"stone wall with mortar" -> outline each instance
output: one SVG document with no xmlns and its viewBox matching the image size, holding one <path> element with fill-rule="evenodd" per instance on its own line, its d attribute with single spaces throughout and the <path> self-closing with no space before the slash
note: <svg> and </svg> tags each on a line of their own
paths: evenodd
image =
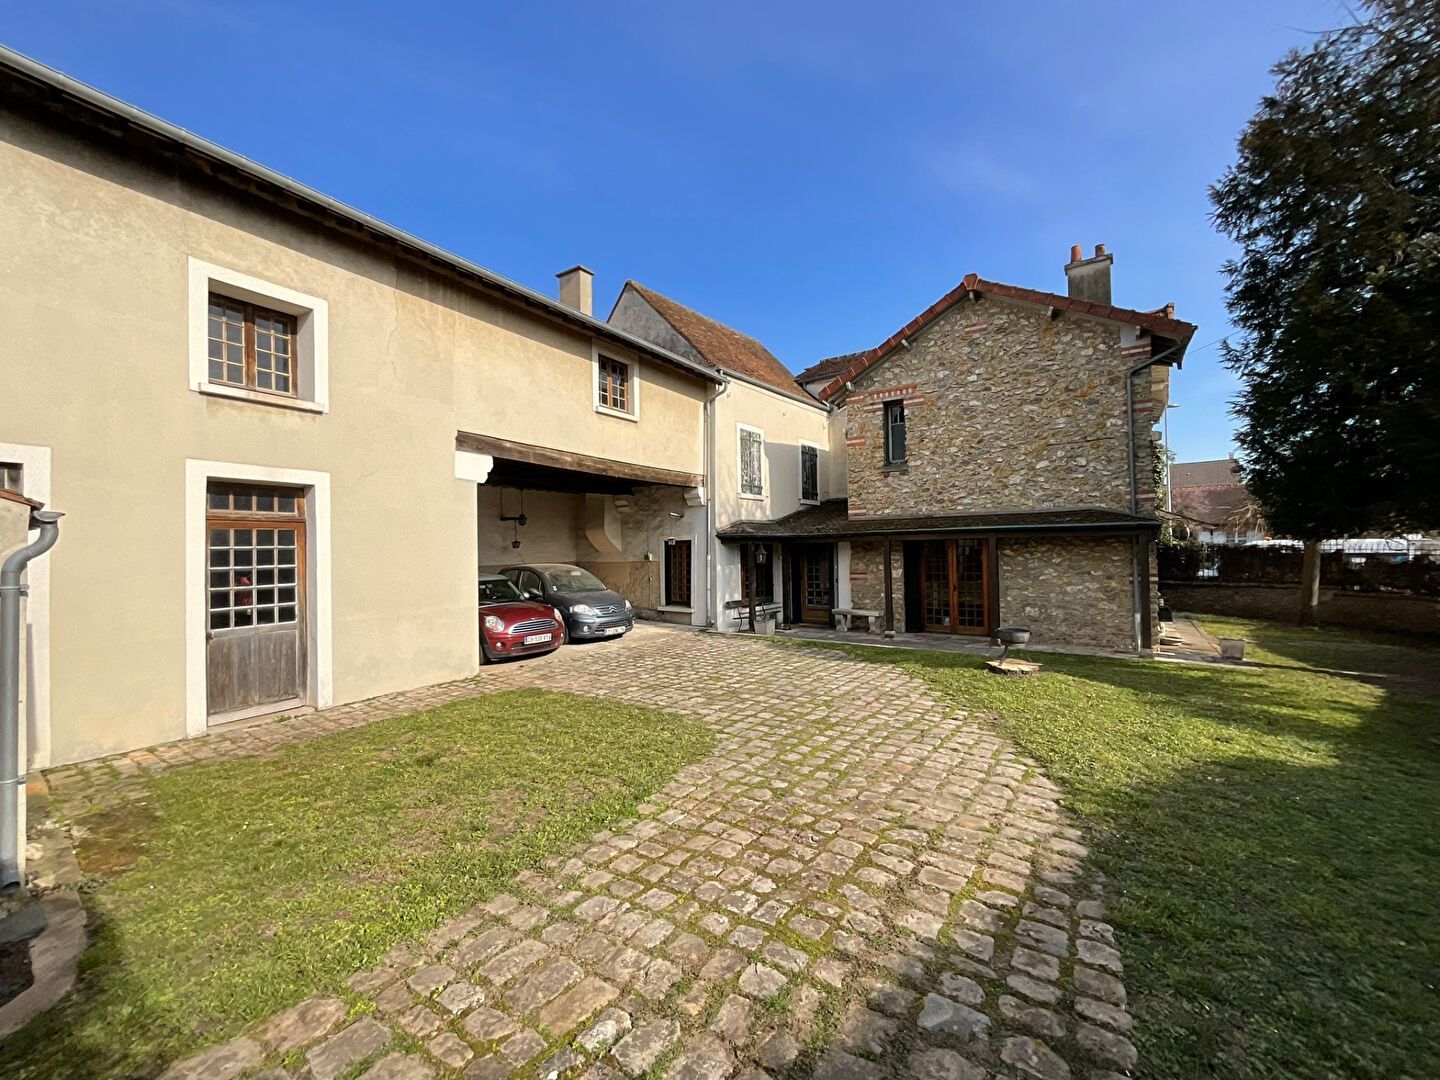
<svg viewBox="0 0 1440 1080">
<path fill-rule="evenodd" d="M 1115 324 L 1068 315 L 1052 319 L 1043 308 L 990 299 L 956 305 L 895 353 L 858 378 L 845 406 L 850 515 L 872 516 L 1097 506 L 1130 510 L 1129 445 L 1125 428 L 1125 370 L 1150 354 L 1151 344 Z M 1135 444 L 1142 509 L 1151 509 L 1151 432 L 1162 408 L 1166 382 L 1163 371 L 1135 376 Z M 884 460 L 883 405 L 893 399 L 906 403 L 907 463 L 887 469 Z"/>
<path fill-rule="evenodd" d="M 1125 538 L 1060 538 L 1006 539 L 1000 542 L 1000 625 L 1029 627 L 1035 644 L 1085 645 L 1134 652 L 1132 542 Z"/>
<path fill-rule="evenodd" d="M 1061 538 L 1005 539 L 999 544 L 1000 592 L 999 625 L 1030 626 L 1036 644 L 1079 645 L 1133 652 L 1131 541 L 1119 538 Z M 853 608 L 884 611 L 884 565 L 882 541 L 853 542 L 849 576 Z M 893 608 L 896 630 L 905 630 L 903 548 L 897 543 L 892 546 Z"/>
</svg>

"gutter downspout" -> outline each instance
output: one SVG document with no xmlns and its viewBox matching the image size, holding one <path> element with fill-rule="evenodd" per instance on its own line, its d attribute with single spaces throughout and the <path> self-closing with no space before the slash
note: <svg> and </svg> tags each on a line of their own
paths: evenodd
<svg viewBox="0 0 1440 1080">
<path fill-rule="evenodd" d="M 1134 424 L 1134 395 L 1133 378 L 1141 372 L 1179 352 L 1181 347 L 1177 342 L 1159 354 L 1138 362 L 1127 371 L 1125 378 L 1126 404 L 1126 427 L 1129 467 L 1130 512 L 1132 517 L 1138 516 L 1138 476 Z M 1148 624 L 1148 612 L 1142 612 L 1142 591 L 1140 577 L 1140 545 L 1145 541 L 1137 536 L 1132 542 L 1132 589 L 1133 639 L 1137 655 L 1144 650 L 1144 640 L 1147 635 L 1145 628 Z"/>
<path fill-rule="evenodd" d="M 19 759 L 19 690 L 20 598 L 26 591 L 20 577 L 29 562 L 48 551 L 58 540 L 58 521 L 64 515 L 53 511 L 34 510 L 30 518 L 39 529 L 39 535 L 33 542 L 9 555 L 0 568 L 0 890 L 22 884 L 19 866 L 19 797 L 24 776 Z"/>
<path fill-rule="evenodd" d="M 705 525 L 706 605 L 706 627 L 717 630 L 722 629 L 722 620 L 715 607 L 718 588 L 716 580 L 718 572 L 715 557 L 715 535 L 717 528 L 715 512 L 716 484 L 715 480 L 716 458 L 714 409 L 717 399 L 728 391 L 729 383 L 728 379 L 712 389 L 705 399 L 704 410 L 704 453 L 706 481 Z"/>
</svg>

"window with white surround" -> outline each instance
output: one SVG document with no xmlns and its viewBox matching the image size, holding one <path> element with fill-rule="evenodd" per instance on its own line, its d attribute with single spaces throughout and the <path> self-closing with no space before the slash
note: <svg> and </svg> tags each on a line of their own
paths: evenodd
<svg viewBox="0 0 1440 1080">
<path fill-rule="evenodd" d="M 738 430 L 740 496 L 750 498 L 762 498 L 764 494 L 764 433 L 759 429 L 740 424 Z"/>
<path fill-rule="evenodd" d="M 191 257 L 189 261 L 189 315 L 188 340 L 190 388 L 199 393 L 313 412 L 328 412 L 328 305 L 324 299 Z"/>
<path fill-rule="evenodd" d="M 799 446 L 800 464 L 800 502 L 805 503 L 819 503 L 819 479 L 818 460 L 819 448 L 814 444 L 801 442 Z"/>
<path fill-rule="evenodd" d="M 638 392 L 637 365 L 631 361 L 619 358 L 609 352 L 602 352 L 596 347 L 593 356 L 594 378 L 594 411 L 628 420 L 638 420 Z"/>
</svg>

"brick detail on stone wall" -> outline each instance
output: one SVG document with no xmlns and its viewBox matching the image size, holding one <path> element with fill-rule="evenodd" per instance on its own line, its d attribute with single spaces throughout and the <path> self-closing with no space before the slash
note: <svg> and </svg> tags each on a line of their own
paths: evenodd
<svg viewBox="0 0 1440 1080">
<path fill-rule="evenodd" d="M 1098 646 L 1134 652 L 1133 621 L 1132 543 L 1126 538 L 1039 538 L 1027 540 L 1004 539 L 999 548 L 1001 625 L 1029 626 L 1034 643 Z"/>
<path fill-rule="evenodd" d="M 1149 341 L 1123 347 L 1117 325 L 1078 318 L 1050 319 L 1043 310 L 986 299 L 981 320 L 972 305 L 954 308 L 870 371 L 860 375 L 846 405 L 849 500 L 853 516 L 948 513 L 1093 505 L 1128 510 L 1130 502 L 1124 376 L 1126 368 L 1150 353 Z M 925 402 L 907 416 L 907 469 L 885 472 L 881 402 L 902 393 Z M 1136 446 L 1148 455 L 1154 412 L 1136 412 L 1136 427 L 1146 432 Z M 1148 406 L 1152 398 L 1145 373 L 1137 377 L 1136 401 Z"/>
</svg>

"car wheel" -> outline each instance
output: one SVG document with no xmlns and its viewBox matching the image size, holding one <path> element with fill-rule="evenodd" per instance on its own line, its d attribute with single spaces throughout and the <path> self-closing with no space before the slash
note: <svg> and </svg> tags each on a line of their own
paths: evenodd
<svg viewBox="0 0 1440 1080">
<path fill-rule="evenodd" d="M 482 635 L 481 639 L 482 663 L 487 665 L 497 663 L 497 658 L 491 652 L 489 647 Z"/>
</svg>

